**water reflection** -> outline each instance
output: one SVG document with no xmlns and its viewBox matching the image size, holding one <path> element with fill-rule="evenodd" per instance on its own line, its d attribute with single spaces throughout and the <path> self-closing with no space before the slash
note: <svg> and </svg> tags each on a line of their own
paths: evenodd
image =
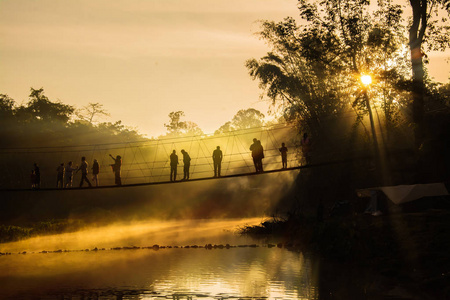
<svg viewBox="0 0 450 300">
<path fill-rule="evenodd" d="M 92 298 L 99 299 L 159 299 L 163 298 L 198 299 L 219 299 L 251 297 L 256 298 L 283 299 L 316 299 L 317 297 L 309 259 L 299 253 L 275 247 L 271 248 L 261 245 L 257 247 L 235 247 L 228 249 L 178 248 L 90 251 L 51 253 L 29 253 L 25 255 L 14 254 L 0 257 L 0 298 L 13 298 L 26 297 L 53 299 L 63 298 L 74 299 Z M 147 241 L 149 235 L 154 243 L 169 245 L 168 241 L 175 240 L 181 244 L 198 244 L 206 238 L 213 243 L 229 243 L 237 245 L 250 240 L 234 235 L 229 227 L 231 220 L 224 220 L 223 222 L 205 221 L 198 223 L 203 228 L 188 230 L 180 230 L 179 234 L 166 234 L 164 229 L 146 230 L 144 224 L 139 224 L 141 233 L 125 239 L 126 234 L 119 239 L 114 240 L 107 237 L 104 242 L 96 241 L 99 247 L 107 245 L 126 246 L 125 241 L 132 243 Z M 28 246 L 28 251 L 39 251 L 35 240 L 30 245 L 25 242 L 2 245 L 2 250 Z M 54 246 L 69 245 L 70 235 L 63 235 L 60 239 L 60 244 L 56 243 L 57 237 L 40 238 L 52 242 Z M 78 236 L 71 246 L 92 249 L 92 241 L 88 237 L 84 245 L 81 240 L 82 236 Z M 163 224 L 165 229 L 180 227 L 184 227 L 182 223 Z M 243 220 L 233 223 L 237 224 L 252 220 Z M 204 237 L 196 236 L 200 232 L 204 233 Z M 213 236 L 212 232 L 216 232 L 217 236 Z M 124 228 L 125 233 L 130 229 Z"/>
</svg>

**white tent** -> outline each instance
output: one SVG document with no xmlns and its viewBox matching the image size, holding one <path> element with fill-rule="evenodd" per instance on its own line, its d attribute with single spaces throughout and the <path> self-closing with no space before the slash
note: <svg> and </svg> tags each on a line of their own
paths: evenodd
<svg viewBox="0 0 450 300">
<path fill-rule="evenodd" d="M 370 188 L 366 189 L 361 189 L 356 191 L 359 197 L 372 197 L 371 191 L 382 191 L 392 202 L 396 204 L 400 204 L 412 201 L 419 199 L 423 197 L 434 196 L 438 196 L 449 195 L 449 194 L 444 183 L 433 183 L 429 184 L 402 185 L 395 186 L 379 187 Z"/>
</svg>

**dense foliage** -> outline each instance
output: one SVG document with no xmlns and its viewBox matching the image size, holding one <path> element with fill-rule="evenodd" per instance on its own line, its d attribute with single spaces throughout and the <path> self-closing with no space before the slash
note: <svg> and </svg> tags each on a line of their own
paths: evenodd
<svg viewBox="0 0 450 300">
<path fill-rule="evenodd" d="M 5 94 L 0 94 L 0 137 L 5 148 L 24 147 L 51 146 L 58 146 L 84 144 L 98 144 L 102 143 L 132 141 L 142 139 L 142 137 L 136 130 L 126 127 L 119 121 L 112 123 L 108 122 L 98 123 L 94 123 L 95 111 L 90 111 L 88 119 L 77 117 L 75 107 L 56 101 L 52 101 L 45 96 L 43 89 L 31 89 L 28 102 L 19 106 L 12 98 Z M 93 104 L 93 108 L 102 108 L 97 104 Z"/>
<path fill-rule="evenodd" d="M 298 186 L 293 188 L 294 197 L 286 198 L 304 210 L 305 202 L 315 206 L 322 198 L 332 202 L 353 197 L 355 188 L 383 185 L 390 185 L 444 180 L 449 177 L 450 159 L 448 154 L 450 109 L 445 95 L 440 93 L 439 84 L 432 83 L 425 75 L 424 96 L 425 100 L 424 109 L 426 113 L 422 126 L 425 133 L 419 148 L 415 144 L 415 130 L 417 126 L 413 111 L 413 94 L 417 86 L 411 75 L 411 63 L 408 51 L 407 29 L 402 6 L 388 1 L 378 1 L 375 12 L 369 1 L 361 0 L 348 0 L 342 1 L 328 0 L 317 2 L 301 0 L 298 5 L 301 22 L 297 22 L 294 18 L 287 18 L 280 22 L 262 21 L 260 36 L 270 47 L 270 53 L 259 59 L 249 59 L 246 64 L 251 77 L 259 82 L 265 96 L 272 101 L 274 108 L 283 114 L 286 119 L 297 123 L 300 135 L 307 132 L 312 143 L 312 163 L 322 165 L 303 173 L 297 178 Z M 366 85 L 361 81 L 362 75 L 371 75 L 372 82 Z M 284 201 L 282 207 L 288 207 Z"/>
</svg>

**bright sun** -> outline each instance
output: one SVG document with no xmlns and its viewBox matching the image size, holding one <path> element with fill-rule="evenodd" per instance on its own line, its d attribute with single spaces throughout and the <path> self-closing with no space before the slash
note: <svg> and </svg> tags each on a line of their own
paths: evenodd
<svg viewBox="0 0 450 300">
<path fill-rule="evenodd" d="M 372 79 L 370 75 L 362 75 L 361 77 L 361 81 L 364 85 L 368 85 L 372 83 Z"/>
</svg>

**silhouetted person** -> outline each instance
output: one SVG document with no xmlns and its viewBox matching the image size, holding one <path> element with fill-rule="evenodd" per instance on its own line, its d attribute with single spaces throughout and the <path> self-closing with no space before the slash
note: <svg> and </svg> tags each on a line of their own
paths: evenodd
<svg viewBox="0 0 450 300">
<path fill-rule="evenodd" d="M 216 146 L 218 147 L 213 151 L 212 160 L 213 158 L 214 168 L 214 177 L 220 177 L 221 175 L 221 164 L 223 157 L 222 151 L 220 150 L 220 146 Z"/>
<path fill-rule="evenodd" d="M 36 175 L 34 170 L 35 169 L 31 170 L 30 178 L 31 188 L 34 189 L 36 188 Z"/>
<path fill-rule="evenodd" d="M 58 166 L 56 170 L 57 172 L 57 182 L 56 187 L 59 188 L 63 188 L 64 186 L 64 174 L 65 170 L 64 163 L 61 163 L 60 166 Z"/>
<path fill-rule="evenodd" d="M 255 138 L 253 139 L 253 143 L 250 147 L 250 150 L 252 154 L 252 156 L 255 168 L 255 171 L 258 172 L 257 155 L 257 139 Z"/>
<path fill-rule="evenodd" d="M 69 161 L 67 166 L 65 168 L 65 186 L 63 187 L 67 187 L 71 188 L 72 186 L 73 171 L 76 171 L 77 169 L 77 167 L 72 167 L 72 161 Z"/>
<path fill-rule="evenodd" d="M 188 180 L 189 178 L 189 173 L 190 163 L 191 159 L 189 155 L 186 151 L 182 149 L 181 152 L 183 155 L 183 160 L 184 168 L 183 166 L 184 174 L 183 180 Z"/>
<path fill-rule="evenodd" d="M 121 156 L 117 155 L 115 159 L 111 154 L 109 154 L 110 156 L 115 162 L 114 164 L 111 164 L 112 169 L 115 175 L 115 184 L 120 186 L 121 184 L 122 186 L 121 179 L 121 167 L 122 163 Z"/>
<path fill-rule="evenodd" d="M 98 159 L 94 159 L 93 165 L 92 167 L 93 177 L 92 179 L 95 184 L 95 185 L 97 188 L 99 183 L 98 179 L 98 176 L 100 168 L 99 164 L 97 160 Z"/>
<path fill-rule="evenodd" d="M 89 187 L 93 187 L 92 186 L 90 182 L 87 177 L 88 171 L 88 165 L 85 157 L 82 157 L 80 166 L 76 172 L 77 174 L 81 169 L 82 177 L 81 175 L 81 180 L 79 186 L 80 187 L 82 187 L 85 180 L 88 183 Z"/>
<path fill-rule="evenodd" d="M 173 150 L 172 154 L 170 156 L 170 164 L 171 170 L 170 177 L 170 181 L 176 181 L 177 170 L 178 162 L 178 157 L 176 154 L 176 150 Z"/>
<path fill-rule="evenodd" d="M 309 138 L 307 133 L 304 133 L 303 137 L 301 140 L 301 146 L 303 155 L 305 159 L 306 164 L 310 164 L 311 162 L 311 142 Z"/>
<path fill-rule="evenodd" d="M 259 173 L 263 172 L 262 160 L 264 157 L 264 153 L 263 148 L 260 141 L 255 138 L 253 139 L 253 143 L 250 147 L 251 152 L 252 150 L 252 156 L 256 172 Z"/>
<path fill-rule="evenodd" d="M 283 147 L 279 148 L 280 154 L 281 152 L 282 162 L 282 168 L 285 169 L 287 168 L 287 154 L 288 150 L 286 146 L 285 147 L 285 143 L 282 143 L 282 146 Z"/>
<path fill-rule="evenodd" d="M 34 163 L 35 182 L 35 186 L 33 186 L 37 189 L 41 188 L 40 187 L 40 169 L 37 163 Z"/>
<path fill-rule="evenodd" d="M 264 157 L 264 152 L 263 147 L 260 140 L 258 140 L 257 143 L 257 152 L 258 164 L 259 172 L 262 173 L 263 171 L 263 167 L 262 160 Z"/>
</svg>

